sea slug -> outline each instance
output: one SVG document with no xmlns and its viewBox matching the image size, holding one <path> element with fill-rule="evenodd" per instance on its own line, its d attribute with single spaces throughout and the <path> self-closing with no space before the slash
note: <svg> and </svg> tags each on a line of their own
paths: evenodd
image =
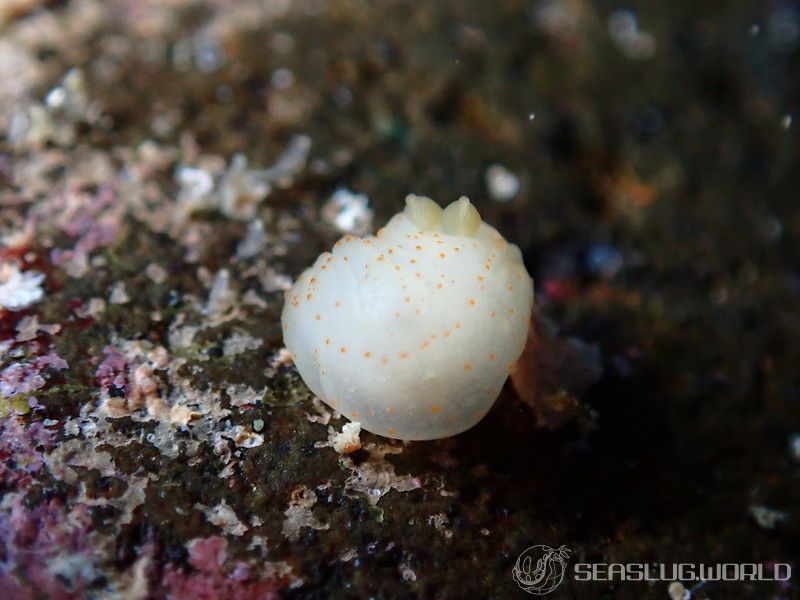
<svg viewBox="0 0 800 600">
<path fill-rule="evenodd" d="M 428 440 L 454 435 L 472 427 L 489 411 L 526 343 L 533 299 L 533 283 L 524 266 L 519 248 L 509 243 L 493 228 L 485 223 L 465 196 L 443 209 L 430 198 L 409 195 L 404 211 L 394 216 L 376 235 L 363 238 L 347 235 L 316 260 L 286 293 L 282 321 L 285 344 L 307 386 L 331 407 L 369 431 L 389 437 L 410 440 Z"/>
</svg>

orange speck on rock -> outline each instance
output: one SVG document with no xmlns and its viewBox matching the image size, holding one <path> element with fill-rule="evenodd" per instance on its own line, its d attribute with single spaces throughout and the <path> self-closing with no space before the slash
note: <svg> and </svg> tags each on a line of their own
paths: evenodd
<svg viewBox="0 0 800 600">
<path fill-rule="evenodd" d="M 391 405 L 386 408 L 386 410 L 387 412 L 392 413 L 396 412 L 396 407 L 392 405 Z"/>
<path fill-rule="evenodd" d="M 439 414 L 441 411 L 441 407 L 438 405 L 432 405 L 430 408 L 430 412 L 433 414 Z"/>
<path fill-rule="evenodd" d="M 335 308 L 340 308 L 341 304 L 342 303 L 338 300 L 336 300 L 334 304 Z"/>
<path fill-rule="evenodd" d="M 496 359 L 496 355 L 493 353 L 489 353 L 488 358 L 489 361 L 493 361 Z"/>
<path fill-rule="evenodd" d="M 354 418 L 359 417 L 359 413 L 357 411 L 353 411 L 349 414 Z"/>
<path fill-rule="evenodd" d="M 366 350 L 363 354 L 364 358 L 365 358 L 369 359 L 371 356 L 372 355 L 371 352 L 367 351 Z"/>
<path fill-rule="evenodd" d="M 466 363 L 463 365 L 463 369 L 464 371 L 468 371 L 472 370 L 472 366 L 470 363 Z"/>
<path fill-rule="evenodd" d="M 388 435 L 394 435 L 396 434 L 396 430 L 392 428 L 390 428 L 386 430 Z"/>
<path fill-rule="evenodd" d="M 439 257 L 443 259 L 446 258 L 446 254 L 443 252 L 442 251 L 439 255 Z"/>
<path fill-rule="evenodd" d="M 320 319 L 321 321 L 321 316 L 320 314 L 316 314 L 315 316 L 315 320 L 319 321 Z"/>
<path fill-rule="evenodd" d="M 410 264 L 416 264 L 416 259 L 410 259 Z"/>
<path fill-rule="evenodd" d="M 402 359 L 407 359 L 409 356 L 410 355 L 406 352 L 401 352 L 397 355 Z"/>
<path fill-rule="evenodd" d="M 310 300 L 314 297 L 313 296 L 310 292 L 308 295 L 307 293 L 306 300 Z"/>
<path fill-rule="evenodd" d="M 475 306 L 476 302 L 475 299 L 470 299 L 469 298 L 468 303 L 470 306 Z"/>
<path fill-rule="evenodd" d="M 340 349 L 341 354 L 342 353 L 346 353 L 347 352 L 347 348 L 344 346 L 343 345 Z"/>
<path fill-rule="evenodd" d="M 324 343 L 326 344 L 324 345 L 329 345 L 331 344 L 331 340 L 330 338 L 326 338 Z"/>
</svg>

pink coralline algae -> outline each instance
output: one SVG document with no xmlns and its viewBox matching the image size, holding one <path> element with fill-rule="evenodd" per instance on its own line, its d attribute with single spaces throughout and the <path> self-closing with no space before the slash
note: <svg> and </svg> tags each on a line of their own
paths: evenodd
<svg viewBox="0 0 800 600">
<path fill-rule="evenodd" d="M 165 568 L 161 588 L 163 592 L 162 596 L 168 600 L 268 600 L 278 598 L 279 582 L 273 579 L 260 579 L 253 577 L 247 565 L 238 562 L 230 571 L 223 568 L 227 555 L 227 541 L 218 535 L 210 537 L 194 539 L 187 544 L 189 555 L 189 564 L 196 570 L 191 574 L 169 565 Z"/>
<path fill-rule="evenodd" d="M 17 494 L 11 502 L 10 511 L 0 513 L 0 597 L 18 600 L 25 600 L 43 597 L 53 600 L 69 600 L 81 597 L 86 589 L 97 576 L 91 557 L 90 529 L 91 523 L 88 506 L 78 505 L 68 511 L 59 500 L 50 500 L 34 508 L 27 508 L 22 496 Z"/>
<path fill-rule="evenodd" d="M 8 488 L 20 490 L 25 490 L 30 486 L 33 474 L 37 473 L 44 465 L 44 459 L 43 452 L 53 446 L 52 434 L 40 422 L 35 422 L 26 428 L 17 416 L 11 416 L 0 420 L 0 488 Z"/>
<path fill-rule="evenodd" d="M 127 394 L 129 390 L 128 371 L 129 365 L 124 356 L 114 346 L 107 346 L 102 350 L 105 357 L 102 362 L 98 365 L 95 375 L 103 393 L 109 395 L 113 387 Z"/>
<path fill-rule="evenodd" d="M 50 353 L 39 357 L 30 362 L 23 361 L 12 363 L 0 372 L 0 397 L 9 398 L 19 394 L 27 394 L 42 388 L 45 384 L 45 380 L 42 374 L 42 370 L 47 367 L 57 370 L 69 368 L 67 362 L 54 353 Z"/>
</svg>

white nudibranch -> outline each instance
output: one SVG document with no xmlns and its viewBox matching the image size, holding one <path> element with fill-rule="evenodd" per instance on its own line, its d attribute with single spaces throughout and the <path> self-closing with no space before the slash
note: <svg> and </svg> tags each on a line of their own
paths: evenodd
<svg viewBox="0 0 800 600">
<path fill-rule="evenodd" d="M 533 299 L 533 285 L 517 246 L 510 244 L 493 228 L 485 223 L 465 196 L 443 209 L 429 198 L 408 195 L 405 209 L 376 234 L 362 239 L 347 235 L 301 274 L 286 294 L 282 320 L 285 345 L 292 354 L 298 371 L 310 389 L 334 409 L 373 433 L 406 440 L 427 440 L 455 435 L 475 425 L 489 411 L 526 342 Z"/>
</svg>

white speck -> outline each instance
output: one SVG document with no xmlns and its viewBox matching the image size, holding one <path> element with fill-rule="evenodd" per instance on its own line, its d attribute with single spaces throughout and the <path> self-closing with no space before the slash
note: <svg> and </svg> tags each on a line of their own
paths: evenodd
<svg viewBox="0 0 800 600">
<path fill-rule="evenodd" d="M 126 291 L 125 283 L 120 281 L 114 284 L 109 295 L 109 304 L 125 304 L 131 300 Z"/>
<path fill-rule="evenodd" d="M 271 83 L 276 89 L 283 90 L 290 88 L 295 83 L 295 78 L 293 74 L 289 69 L 284 68 L 280 68 L 273 71 L 271 78 Z"/>
<path fill-rule="evenodd" d="M 156 263 L 150 263 L 146 268 L 145 272 L 148 277 L 156 284 L 161 284 L 167 280 L 168 274 L 165 268 L 160 265 Z"/>
<path fill-rule="evenodd" d="M 653 35 L 639 29 L 637 17 L 633 12 L 627 9 L 618 9 L 609 16 L 607 24 L 609 34 L 615 44 L 628 58 L 636 60 L 645 60 L 651 58 L 656 50 L 656 41 Z"/>
<path fill-rule="evenodd" d="M 498 164 L 495 164 L 488 167 L 485 174 L 485 180 L 490 196 L 497 201 L 504 202 L 512 200 L 518 192 L 520 187 L 519 180 L 513 173 L 503 166 Z"/>
<path fill-rule="evenodd" d="M 264 421 L 261 419 L 257 419 L 253 421 L 253 428 L 255 432 L 259 432 L 263 430 L 264 426 Z"/>
<path fill-rule="evenodd" d="M 682 583 L 676 581 L 671 583 L 668 587 L 668 594 L 671 600 L 689 600 L 691 597 L 691 591 L 686 589 Z"/>
<path fill-rule="evenodd" d="M 357 194 L 343 188 L 336 191 L 325 204 L 322 209 L 322 219 L 334 226 L 341 231 L 356 235 L 363 235 L 371 232 L 374 213 L 368 206 L 368 197 L 363 194 Z"/>
<path fill-rule="evenodd" d="M 533 121 L 535 118 L 535 113 L 530 112 L 528 116 L 529 121 Z"/>
<path fill-rule="evenodd" d="M 42 299 L 44 295 L 42 284 L 45 275 L 34 271 L 21 272 L 14 263 L 3 263 L 0 267 L 0 307 L 14 311 L 22 310 Z"/>
<path fill-rule="evenodd" d="M 783 129 L 789 129 L 791 126 L 793 122 L 793 118 L 792 116 L 787 114 L 788 115 L 784 115 L 781 121 L 781 125 Z"/>
<path fill-rule="evenodd" d="M 754 37 L 758 35 L 760 32 L 760 27 L 759 25 L 754 23 L 755 24 L 752 24 L 749 30 L 749 34 Z"/>
<path fill-rule="evenodd" d="M 790 437 L 789 443 L 792 456 L 796 461 L 800 462 L 800 433 L 794 435 Z"/>
<path fill-rule="evenodd" d="M 789 517 L 788 513 L 765 506 L 761 505 L 755 505 L 750 507 L 749 511 L 751 516 L 753 517 L 759 526 L 765 529 L 774 529 L 777 524 L 784 521 Z"/>
</svg>

